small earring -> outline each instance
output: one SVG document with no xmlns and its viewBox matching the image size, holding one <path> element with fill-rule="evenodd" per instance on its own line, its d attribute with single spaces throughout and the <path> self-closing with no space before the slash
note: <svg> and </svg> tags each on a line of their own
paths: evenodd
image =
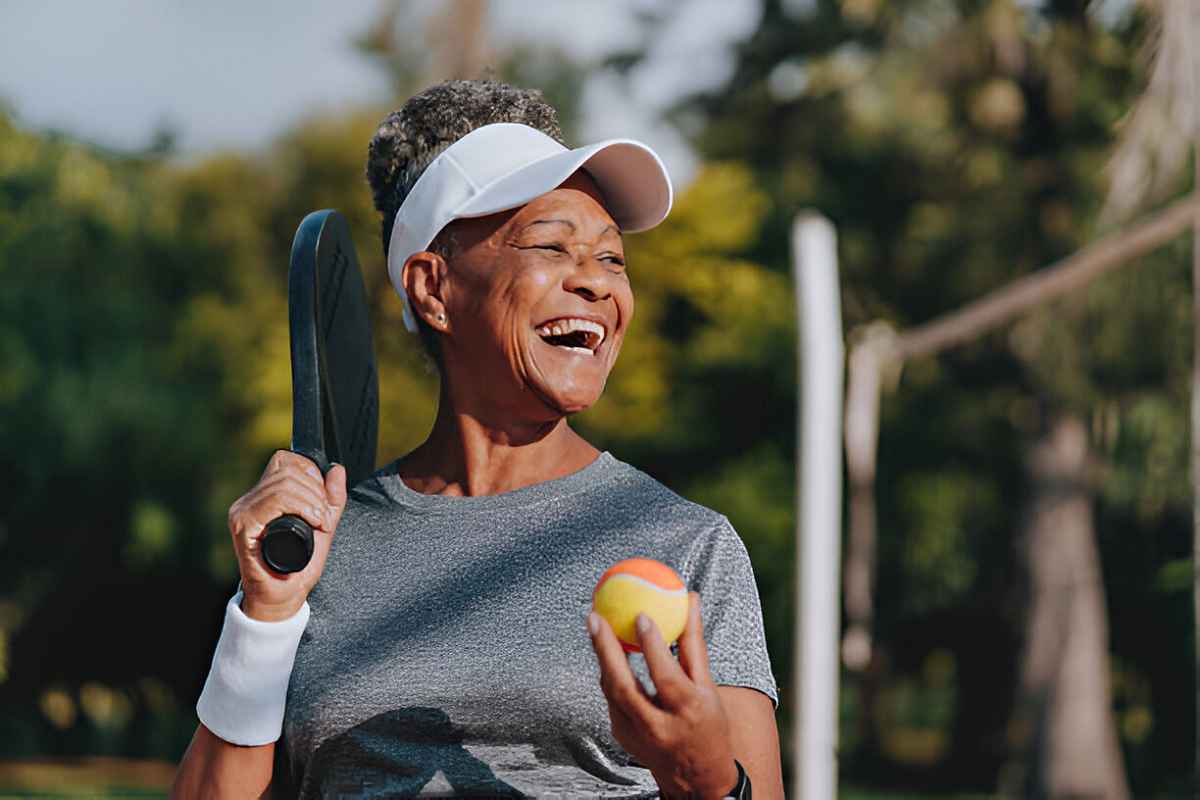
<svg viewBox="0 0 1200 800">
<path fill-rule="evenodd" d="M 439 313 L 437 316 L 438 321 L 440 322 L 444 322 L 445 318 L 444 314 Z"/>
</svg>

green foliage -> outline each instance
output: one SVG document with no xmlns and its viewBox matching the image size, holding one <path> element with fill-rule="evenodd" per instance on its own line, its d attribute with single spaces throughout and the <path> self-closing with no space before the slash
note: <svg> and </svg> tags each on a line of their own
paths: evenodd
<svg viewBox="0 0 1200 800">
<path fill-rule="evenodd" d="M 962 604 L 975 581 L 980 564 L 971 556 L 977 548 L 972 540 L 975 528 L 973 522 L 996 514 L 999 502 L 993 482 L 960 471 L 938 474 L 913 473 L 903 477 L 898 492 L 905 519 L 900 528 L 909 532 L 902 542 L 903 558 L 902 568 L 921 579 L 911 584 L 905 603 L 915 614 Z"/>
<path fill-rule="evenodd" d="M 959 666 L 937 702 L 956 698 L 936 726 L 947 745 L 931 763 L 920 735 L 897 747 L 897 732 L 927 724 L 893 703 L 899 716 L 863 719 L 868 710 L 854 706 L 843 726 L 842 766 L 850 775 L 915 776 L 927 764 L 931 784 L 991 791 L 1005 754 L 1006 702 L 988 699 L 1013 690 L 1021 621 L 1014 557 L 1027 490 L 1023 468 L 1026 445 L 1054 410 L 1070 409 L 1091 421 L 1098 527 L 1108 596 L 1112 647 L 1123 681 L 1153 685 L 1136 707 L 1155 721 L 1121 728 L 1135 793 L 1163 792 L 1189 765 L 1192 692 L 1185 688 L 1191 636 L 1182 566 L 1189 549 L 1188 418 L 1191 324 L 1188 242 L 1182 240 L 1009 327 L 937 358 L 907 364 L 897 391 L 885 394 L 879 456 L 876 635 L 881 654 L 876 715 L 897 692 L 930 704 L 934 697 L 916 694 L 929 653 L 952 652 Z M 734 74 L 723 86 L 681 101 L 671 114 L 708 160 L 743 162 L 769 203 L 752 239 L 738 244 L 743 256 L 782 277 L 789 269 L 788 229 L 797 211 L 817 208 L 837 224 L 846 330 L 882 318 L 901 328 L 924 322 L 1069 254 L 1104 232 L 1094 222 L 1107 190 L 1105 169 L 1120 121 L 1145 83 L 1138 54 L 1145 19 L 1136 9 L 1109 29 L 1081 3 L 1018 4 L 1009 0 L 849 0 L 796 4 L 765 0 L 760 26 L 738 49 Z M 791 434 L 776 416 L 754 437 L 727 449 L 725 464 Z M 773 404 L 752 389 L 743 393 L 745 415 L 772 414 Z M 790 507 L 786 491 L 746 493 L 774 499 L 768 519 Z M 772 361 L 781 374 L 790 362 L 777 350 Z M 1185 679 L 1167 680 L 1165 662 Z M 1166 695 L 1159 680 L 1181 689 Z M 1143 634 L 1149 624 L 1164 635 Z"/>
</svg>

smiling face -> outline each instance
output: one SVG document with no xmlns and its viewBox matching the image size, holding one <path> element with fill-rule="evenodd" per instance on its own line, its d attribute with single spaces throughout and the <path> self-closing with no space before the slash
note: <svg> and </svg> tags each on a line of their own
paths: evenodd
<svg viewBox="0 0 1200 800">
<path fill-rule="evenodd" d="M 598 399 L 616 359 L 635 304 L 625 267 L 622 239 L 592 178 L 581 169 L 553 190 L 516 209 L 479 218 L 458 220 L 450 224 L 457 245 L 450 264 L 434 253 L 415 253 L 405 265 L 404 282 L 417 313 L 440 334 L 443 378 L 455 407 L 489 418 L 543 422 L 586 409 Z"/>
</svg>

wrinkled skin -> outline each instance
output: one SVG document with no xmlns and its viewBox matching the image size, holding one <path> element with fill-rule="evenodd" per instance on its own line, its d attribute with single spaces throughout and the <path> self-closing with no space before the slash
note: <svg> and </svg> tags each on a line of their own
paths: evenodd
<svg viewBox="0 0 1200 800">
<path fill-rule="evenodd" d="M 417 271 L 412 294 L 424 319 L 442 334 L 443 367 L 457 397 L 485 397 L 492 417 L 548 422 L 590 407 L 599 397 L 617 356 L 634 310 L 634 298 L 625 269 L 622 235 L 603 205 L 603 199 L 593 180 L 581 170 L 555 189 L 515 210 L 451 223 L 458 246 L 452 269 L 439 256 L 409 259 L 408 272 Z M 564 316 L 596 317 L 609 331 L 595 356 L 582 355 L 546 343 L 534 330 L 542 322 Z"/>
</svg>

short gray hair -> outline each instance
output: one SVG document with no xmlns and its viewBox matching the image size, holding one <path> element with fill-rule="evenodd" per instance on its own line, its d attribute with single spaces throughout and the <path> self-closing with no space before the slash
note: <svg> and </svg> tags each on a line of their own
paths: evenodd
<svg viewBox="0 0 1200 800">
<path fill-rule="evenodd" d="M 565 145 L 556 110 L 546 102 L 540 90 L 519 88 L 494 80 L 450 80 L 432 86 L 415 95 L 381 122 L 368 147 L 366 176 L 371 188 L 375 207 L 382 215 L 382 243 L 386 257 L 397 212 L 422 173 L 437 156 L 470 131 L 488 124 L 503 122 L 525 124 L 546 134 Z M 426 353 L 440 367 L 441 359 L 437 336 L 425 321 L 414 313 L 420 337 Z M 457 247 L 450 228 L 438 233 L 429 249 L 449 260 Z"/>
<path fill-rule="evenodd" d="M 547 103 L 540 90 L 519 88 L 494 80 L 450 80 L 432 86 L 413 96 L 399 109 L 391 113 L 383 120 L 369 143 L 366 176 L 372 190 L 375 208 L 382 214 L 382 241 L 386 254 L 396 213 L 424 170 L 444 150 L 471 131 L 484 125 L 501 122 L 526 124 L 565 144 L 555 109 Z"/>
</svg>

